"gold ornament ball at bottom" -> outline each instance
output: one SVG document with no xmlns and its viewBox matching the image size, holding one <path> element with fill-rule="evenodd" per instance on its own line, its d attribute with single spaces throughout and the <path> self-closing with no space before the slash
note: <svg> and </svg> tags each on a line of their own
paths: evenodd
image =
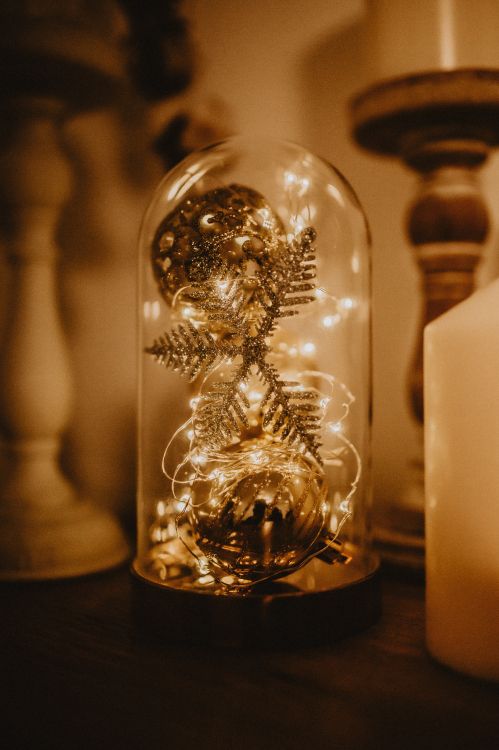
<svg viewBox="0 0 499 750">
<path fill-rule="evenodd" d="M 189 512 L 189 519 L 196 545 L 211 563 L 229 575 L 252 581 L 282 575 L 305 559 L 314 543 L 324 530 L 327 518 L 327 486 L 323 475 L 302 455 L 290 452 L 287 461 L 281 450 L 277 458 L 270 449 L 263 448 L 249 453 L 245 465 L 231 476 L 230 467 L 224 466 L 214 479 L 195 482 L 192 491 L 192 502 Z"/>
</svg>

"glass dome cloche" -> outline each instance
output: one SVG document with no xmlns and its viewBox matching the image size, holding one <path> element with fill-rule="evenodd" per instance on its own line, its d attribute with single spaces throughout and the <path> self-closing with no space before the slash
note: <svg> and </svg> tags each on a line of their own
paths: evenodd
<svg viewBox="0 0 499 750">
<path fill-rule="evenodd" d="M 172 639 L 278 645 L 327 641 L 371 623 L 379 612 L 378 565 L 370 540 L 370 416 L 371 412 L 369 236 L 364 214 L 351 188 L 337 170 L 304 148 L 287 142 L 239 136 L 193 153 L 163 178 L 146 213 L 140 238 L 139 341 L 139 418 L 138 545 L 134 566 L 137 614 Z"/>
</svg>

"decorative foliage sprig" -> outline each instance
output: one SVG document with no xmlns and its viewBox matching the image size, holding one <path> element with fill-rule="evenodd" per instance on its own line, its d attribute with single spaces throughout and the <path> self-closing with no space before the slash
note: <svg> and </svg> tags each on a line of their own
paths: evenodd
<svg viewBox="0 0 499 750">
<path fill-rule="evenodd" d="M 243 388 L 253 373 L 268 387 L 260 403 L 263 428 L 289 445 L 299 443 L 318 463 L 322 464 L 318 432 L 320 425 L 319 406 L 316 392 L 302 389 L 298 383 L 282 380 L 276 368 L 266 360 L 271 348 L 269 341 L 280 318 L 298 315 L 297 307 L 315 300 L 315 257 L 312 245 L 317 235 L 310 226 L 274 262 L 261 266 L 257 272 L 252 302 L 252 317 L 248 316 L 246 287 L 247 277 L 225 267 L 217 269 L 216 277 L 193 285 L 187 291 L 194 307 L 204 312 L 204 322 L 180 324 L 162 336 L 146 349 L 160 364 L 178 371 L 192 381 L 201 375 L 206 376 L 219 364 L 237 362 L 229 379 L 211 385 L 201 398 L 193 418 L 196 435 L 201 444 L 210 449 L 220 449 L 238 438 L 243 428 L 248 426 L 246 411 L 251 407 Z"/>
</svg>

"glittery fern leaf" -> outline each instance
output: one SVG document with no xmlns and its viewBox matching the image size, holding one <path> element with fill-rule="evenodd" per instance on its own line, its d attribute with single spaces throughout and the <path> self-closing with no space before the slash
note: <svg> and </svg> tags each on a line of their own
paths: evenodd
<svg viewBox="0 0 499 750">
<path fill-rule="evenodd" d="M 311 245 L 316 235 L 314 229 L 310 228 L 304 231 L 300 239 L 292 243 L 285 255 L 274 267 L 267 271 L 260 271 L 258 275 L 260 286 L 258 294 L 260 304 L 265 313 L 260 324 L 259 333 L 265 337 L 273 331 L 279 318 L 288 317 L 298 314 L 298 310 L 294 309 L 296 306 L 306 304 L 315 300 L 315 295 L 311 294 L 305 295 L 304 292 L 311 292 L 315 290 L 315 256 Z"/>
<path fill-rule="evenodd" d="M 206 283 L 193 285 L 189 291 L 189 296 L 195 301 L 196 307 L 206 313 L 206 320 L 211 323 L 216 322 L 233 330 L 242 331 L 246 325 L 244 313 L 245 297 L 241 283 L 241 277 L 234 272 L 230 272 L 225 276 L 221 276 Z"/>
<path fill-rule="evenodd" d="M 196 433 L 202 444 L 212 449 L 218 449 L 239 437 L 242 429 L 248 426 L 245 410 L 249 408 L 250 404 L 241 386 L 243 382 L 239 372 L 232 381 L 219 383 L 212 387 L 207 394 L 203 396 L 195 412 L 194 422 Z"/>
<path fill-rule="evenodd" d="M 264 362 L 259 364 L 259 370 L 260 378 L 269 386 L 261 403 L 261 407 L 264 412 L 263 427 L 268 429 L 271 433 L 290 444 L 301 442 L 308 452 L 322 465 L 322 461 L 319 451 L 321 445 L 317 433 L 320 427 L 320 418 L 318 398 L 316 391 L 303 389 L 299 383 L 292 381 L 282 381 L 275 367 Z"/>
<path fill-rule="evenodd" d="M 316 235 L 312 228 L 307 228 L 300 238 L 289 245 L 286 252 L 273 263 L 261 268 L 256 275 L 258 283 L 253 299 L 260 312 L 257 323 L 252 329 L 247 316 L 244 277 L 234 269 L 220 268 L 215 277 L 192 285 L 187 293 L 197 309 L 204 311 L 207 325 L 217 323 L 223 332 L 218 339 L 205 328 L 196 329 L 192 323 L 182 324 L 165 334 L 147 350 L 161 363 L 188 376 L 192 382 L 200 373 L 206 374 L 219 362 L 240 358 L 241 364 L 234 371 L 231 379 L 212 385 L 202 397 L 194 416 L 196 434 L 200 442 L 208 448 L 218 449 L 240 437 L 242 429 L 248 426 L 246 411 L 251 407 L 242 388 L 252 372 L 256 372 L 268 387 L 261 404 L 262 426 L 278 438 L 291 444 L 301 443 L 304 449 L 321 464 L 320 445 L 317 433 L 321 424 L 315 391 L 301 389 L 297 383 L 282 381 L 276 368 L 265 360 L 270 348 L 267 340 L 275 330 L 279 318 L 298 314 L 296 307 L 313 301 L 315 285 L 315 257 L 312 245 Z"/>
<path fill-rule="evenodd" d="M 197 378 L 200 373 L 207 374 L 220 359 L 229 353 L 227 347 L 219 344 L 207 330 L 197 330 L 192 323 L 180 324 L 154 341 L 153 345 L 144 350 L 153 356 L 159 363 L 188 377 L 191 382 Z"/>
</svg>

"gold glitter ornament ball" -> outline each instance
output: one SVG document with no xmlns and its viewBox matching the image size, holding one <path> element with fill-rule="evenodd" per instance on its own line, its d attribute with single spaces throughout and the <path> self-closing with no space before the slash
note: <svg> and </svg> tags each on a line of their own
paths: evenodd
<svg viewBox="0 0 499 750">
<path fill-rule="evenodd" d="M 277 458 L 271 450 L 253 448 L 248 455 L 245 467 L 233 472 L 226 465 L 208 487 L 203 483 L 193 489 L 193 503 L 189 516 L 196 544 L 211 564 L 235 578 L 256 582 L 262 579 L 284 575 L 306 558 L 312 546 L 324 530 L 326 521 L 326 484 L 321 472 L 315 469 L 307 459 L 296 453 L 286 461 L 283 453 Z"/>
<path fill-rule="evenodd" d="M 282 222 L 262 195 L 251 188 L 235 184 L 217 188 L 197 197 L 193 196 L 180 203 L 161 223 L 156 233 L 151 249 L 153 270 L 163 297 L 170 305 L 177 291 L 196 283 L 202 283 L 221 274 L 227 269 L 235 268 L 250 280 L 256 268 L 274 260 L 281 251 L 285 237 Z"/>
</svg>

